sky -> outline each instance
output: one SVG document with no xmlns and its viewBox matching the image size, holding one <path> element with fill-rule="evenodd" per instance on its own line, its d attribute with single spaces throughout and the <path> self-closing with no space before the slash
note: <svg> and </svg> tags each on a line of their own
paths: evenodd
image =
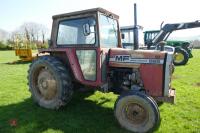
<svg viewBox="0 0 200 133">
<path fill-rule="evenodd" d="M 53 15 L 86 9 L 98 7 L 104 8 L 120 16 L 120 20 L 119 21 L 121 26 L 133 25 L 134 8 L 133 7 L 134 3 L 137 3 L 138 20 L 138 24 L 144 27 L 144 30 L 159 29 L 161 21 L 167 23 L 188 22 L 198 20 L 200 20 L 200 15 L 199 0 L 0 0 L 0 28 L 10 32 L 14 30 L 25 22 L 33 22 L 40 23 L 46 25 L 51 30 L 52 19 L 52 15 Z M 183 36 L 189 36 L 200 35 L 200 28 L 197 29 L 182 31 L 179 34 Z"/>
</svg>

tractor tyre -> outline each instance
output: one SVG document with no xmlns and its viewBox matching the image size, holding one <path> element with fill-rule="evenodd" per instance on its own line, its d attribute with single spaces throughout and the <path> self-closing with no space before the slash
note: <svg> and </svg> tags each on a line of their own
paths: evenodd
<svg viewBox="0 0 200 133">
<path fill-rule="evenodd" d="M 174 61 L 174 65 L 178 66 L 179 65 L 184 65 L 188 62 L 189 58 L 189 54 L 188 53 L 185 49 L 179 48 L 175 48 L 175 53 L 173 63 Z"/>
<path fill-rule="evenodd" d="M 30 66 L 28 73 L 28 81 L 29 89 L 32 95 L 33 100 L 42 107 L 50 109 L 57 109 L 60 107 L 65 105 L 71 100 L 73 92 L 73 88 L 71 78 L 69 72 L 65 66 L 57 58 L 50 56 L 43 56 L 33 61 L 33 62 Z"/>
<path fill-rule="evenodd" d="M 144 132 L 150 132 L 156 128 L 160 122 L 160 115 L 158 107 L 154 99 L 140 92 L 128 92 L 123 94 L 117 99 L 117 100 L 115 104 L 115 109 L 114 113 L 117 120 L 121 126 L 130 131 L 135 132 L 143 133 Z"/>
</svg>

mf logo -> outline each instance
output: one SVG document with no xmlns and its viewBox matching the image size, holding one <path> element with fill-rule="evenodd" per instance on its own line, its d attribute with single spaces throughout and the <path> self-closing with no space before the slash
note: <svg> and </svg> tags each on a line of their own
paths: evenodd
<svg viewBox="0 0 200 133">
<path fill-rule="evenodd" d="M 115 61 L 121 62 L 125 62 L 128 61 L 130 56 L 126 55 L 116 55 L 115 57 Z"/>
</svg>

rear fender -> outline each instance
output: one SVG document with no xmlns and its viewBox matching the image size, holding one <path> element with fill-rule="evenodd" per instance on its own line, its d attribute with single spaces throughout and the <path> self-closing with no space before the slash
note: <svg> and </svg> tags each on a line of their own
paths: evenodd
<svg viewBox="0 0 200 133">
<path fill-rule="evenodd" d="M 84 78 L 78 59 L 76 53 L 77 48 L 57 48 L 55 49 L 50 49 L 40 50 L 40 53 L 50 53 L 50 55 L 55 56 L 61 59 L 67 67 L 69 67 L 74 78 L 74 80 L 84 85 L 91 86 L 100 86 L 102 84 L 101 79 L 101 71 L 97 71 L 100 70 L 100 63 L 97 58 L 96 71 L 96 80 L 94 81 L 92 81 L 84 79 Z M 97 49 L 96 55 L 98 58 L 100 54 L 100 50 Z M 94 50 L 93 48 L 92 50 Z"/>
</svg>

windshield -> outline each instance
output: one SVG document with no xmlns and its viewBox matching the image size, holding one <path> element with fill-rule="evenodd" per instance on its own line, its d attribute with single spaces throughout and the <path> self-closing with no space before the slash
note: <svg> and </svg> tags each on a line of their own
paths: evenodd
<svg viewBox="0 0 200 133">
<path fill-rule="evenodd" d="M 96 22 L 94 17 L 86 17 L 84 18 L 70 19 L 64 20 L 59 23 L 59 28 L 57 38 L 57 45 L 68 45 L 85 44 L 95 44 L 96 40 L 95 39 L 95 30 Z M 90 33 L 86 35 L 84 34 L 84 30 L 83 26 L 86 24 L 88 24 L 90 29 L 89 28 Z"/>
<path fill-rule="evenodd" d="M 127 30 L 126 28 L 125 30 L 121 30 L 121 32 L 124 36 L 124 38 L 122 38 L 122 43 L 134 43 L 133 34 L 133 29 Z"/>
<path fill-rule="evenodd" d="M 117 25 L 117 21 L 109 17 L 104 15 L 105 14 L 100 14 L 99 18 L 99 22 L 100 36 L 100 43 L 102 47 L 111 48 L 116 48 L 118 45 L 118 39 L 117 28 L 118 30 Z"/>
</svg>

